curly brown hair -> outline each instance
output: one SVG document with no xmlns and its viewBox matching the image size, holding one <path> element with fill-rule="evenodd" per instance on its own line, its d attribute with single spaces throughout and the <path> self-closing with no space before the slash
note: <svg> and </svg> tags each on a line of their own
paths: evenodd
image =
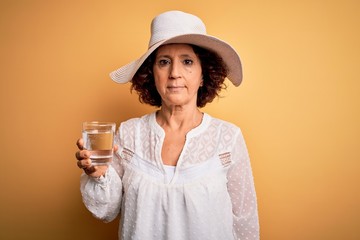
<svg viewBox="0 0 360 240">
<path fill-rule="evenodd" d="M 204 107 L 208 103 L 212 102 L 216 96 L 217 98 L 221 90 L 226 88 L 224 81 L 228 73 L 228 68 L 220 56 L 214 52 L 195 45 L 190 44 L 194 52 L 200 59 L 203 77 L 203 85 L 198 89 L 197 100 L 197 107 Z M 134 90 L 138 93 L 140 102 L 159 107 L 162 105 L 162 100 L 156 88 L 153 73 L 153 66 L 157 52 L 155 50 L 144 62 L 133 77 L 132 81 L 131 91 Z"/>
</svg>

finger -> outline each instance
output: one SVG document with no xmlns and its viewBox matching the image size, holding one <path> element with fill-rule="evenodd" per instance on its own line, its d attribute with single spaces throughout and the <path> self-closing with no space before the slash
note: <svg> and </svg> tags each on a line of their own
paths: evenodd
<svg viewBox="0 0 360 240">
<path fill-rule="evenodd" d="M 84 148 L 83 146 L 84 142 L 82 138 L 78 139 L 76 143 L 77 147 L 81 150 L 85 149 Z"/>
<path fill-rule="evenodd" d="M 80 160 L 77 162 L 77 166 L 82 169 L 85 169 L 91 167 L 92 163 L 90 159 L 83 159 L 85 160 Z"/>
<path fill-rule="evenodd" d="M 77 166 L 81 169 L 86 168 L 86 167 L 82 165 L 81 161 L 77 161 Z"/>
<path fill-rule="evenodd" d="M 119 147 L 116 145 L 114 145 L 114 147 L 113 151 L 116 152 L 117 152 L 117 151 Z"/>
<path fill-rule="evenodd" d="M 82 151 L 77 151 L 75 154 L 75 156 L 77 160 L 81 160 L 86 159 L 90 157 L 90 152 L 86 150 L 80 150 Z"/>
<path fill-rule="evenodd" d="M 77 151 L 75 154 L 75 156 L 77 160 L 81 160 L 82 159 L 80 155 L 80 151 Z"/>
<path fill-rule="evenodd" d="M 89 175 L 90 175 L 96 171 L 96 168 L 94 166 L 90 166 L 88 167 L 83 169 L 86 174 Z"/>
</svg>

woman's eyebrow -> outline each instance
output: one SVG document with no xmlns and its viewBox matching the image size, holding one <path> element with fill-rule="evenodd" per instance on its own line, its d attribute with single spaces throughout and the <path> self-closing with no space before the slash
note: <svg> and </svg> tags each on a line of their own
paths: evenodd
<svg viewBox="0 0 360 240">
<path fill-rule="evenodd" d="M 160 54 L 155 57 L 157 58 L 162 58 L 160 57 L 167 58 L 173 58 L 169 55 L 165 54 Z M 189 57 L 190 58 L 195 57 L 195 56 L 188 54 L 180 54 L 179 56 L 183 58 L 185 57 Z"/>
<path fill-rule="evenodd" d="M 170 56 L 165 54 L 160 54 L 155 57 L 157 58 L 170 58 Z"/>
</svg>

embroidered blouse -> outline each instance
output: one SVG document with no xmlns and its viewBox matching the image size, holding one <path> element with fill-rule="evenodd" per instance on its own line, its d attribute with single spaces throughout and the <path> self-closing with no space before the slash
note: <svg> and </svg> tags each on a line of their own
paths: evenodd
<svg viewBox="0 0 360 240">
<path fill-rule="evenodd" d="M 126 240 L 130 239 L 149 240 L 227 240 L 238 239 L 259 240 L 259 228 L 256 195 L 251 167 L 247 149 L 240 129 L 235 125 L 212 117 L 204 112 L 201 124 L 186 134 L 186 140 L 175 169 L 170 169 L 162 163 L 161 154 L 162 145 L 165 137 L 165 132 L 156 121 L 156 112 L 137 118 L 131 119 L 122 123 L 116 136 L 116 144 L 120 146 L 104 177 L 94 179 L 84 174 L 81 177 L 81 191 L 84 203 L 94 216 L 106 222 L 111 221 L 120 213 L 119 239 Z M 169 170 L 174 172 L 169 174 Z"/>
</svg>

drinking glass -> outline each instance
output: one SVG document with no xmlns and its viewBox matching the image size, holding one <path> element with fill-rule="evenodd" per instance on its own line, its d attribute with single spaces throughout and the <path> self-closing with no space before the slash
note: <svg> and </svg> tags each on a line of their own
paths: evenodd
<svg viewBox="0 0 360 240">
<path fill-rule="evenodd" d="M 92 165 L 107 165 L 111 162 L 113 155 L 113 151 L 114 139 L 116 124 L 112 122 L 103 122 L 94 121 L 90 122 L 84 122 L 82 126 L 82 135 L 84 142 L 84 148 L 90 151 L 90 158 L 92 161 Z"/>
</svg>

